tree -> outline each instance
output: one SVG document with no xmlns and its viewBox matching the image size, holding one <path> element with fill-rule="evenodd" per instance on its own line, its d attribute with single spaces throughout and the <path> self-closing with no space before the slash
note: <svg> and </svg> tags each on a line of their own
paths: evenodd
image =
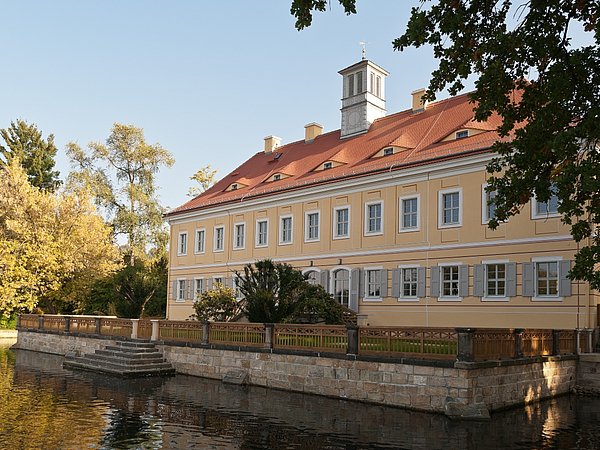
<svg viewBox="0 0 600 450">
<path fill-rule="evenodd" d="M 244 274 L 236 273 L 238 280 L 238 289 L 245 297 L 243 311 L 251 322 L 261 323 L 302 322 L 313 323 L 323 319 L 329 324 L 337 324 L 342 323 L 342 307 L 320 286 L 314 286 L 309 284 L 306 276 L 299 270 L 285 263 L 273 263 L 269 258 L 244 267 Z"/>
<path fill-rule="evenodd" d="M 433 75 L 425 99 L 434 100 L 436 93 L 448 86 L 452 96 L 463 88 L 463 81 L 472 74 L 477 74 L 476 91 L 470 94 L 476 120 L 484 121 L 496 112 L 503 120 L 497 131 L 501 137 L 511 137 L 510 141 L 496 142 L 491 149 L 499 155 L 487 166 L 490 173 L 488 191 L 494 192 L 495 218 L 488 223 L 492 228 L 517 213 L 534 197 L 542 204 L 556 196 L 563 222 L 571 226 L 571 233 L 579 248 L 570 278 L 589 281 L 592 289 L 600 289 L 600 145 L 600 27 L 598 2 L 589 0 L 548 0 L 524 3 L 514 9 L 511 1 L 437 0 L 426 9 L 427 2 L 421 0 L 421 6 L 413 9 L 405 33 L 393 42 L 394 50 L 401 50 L 411 46 L 431 45 L 440 65 Z M 574 47 L 568 31 L 581 27 L 593 40 L 594 44 Z M 306 9 L 292 10 L 299 20 L 322 2 L 296 2 Z M 354 6 L 355 0 L 340 0 L 345 5 Z M 298 28 L 310 25 L 310 21 L 303 20 Z"/>
<path fill-rule="evenodd" d="M 211 166 L 207 165 L 206 167 L 202 168 L 189 178 L 192 180 L 195 180 L 201 187 L 190 187 L 186 196 L 195 197 L 199 195 L 214 185 L 217 181 L 215 178 L 215 176 L 218 171 L 218 169 L 211 171 Z"/>
<path fill-rule="evenodd" d="M 32 310 L 42 300 L 50 312 L 58 312 L 57 302 L 75 311 L 80 310 L 87 299 L 92 283 L 119 268 L 118 250 L 112 241 L 111 230 L 104 223 L 88 197 L 76 194 L 48 193 L 32 186 L 27 180 L 27 175 L 17 161 L 13 161 L 1 169 L 0 178 L 0 313 L 7 317 L 14 311 Z"/>
<path fill-rule="evenodd" d="M 145 256 L 148 245 L 152 245 L 161 253 L 167 245 L 168 235 L 161 217 L 165 210 L 158 201 L 155 174 L 164 166 L 171 168 L 174 162 L 172 155 L 158 144 L 151 145 L 146 143 L 142 128 L 115 123 L 105 145 L 97 142 L 89 142 L 87 153 L 74 142 L 67 143 L 67 154 L 74 169 L 68 176 L 68 188 L 77 192 L 92 192 L 98 206 L 102 207 L 107 214 L 116 235 L 123 234 L 127 236 L 130 252 L 129 266 L 134 266 L 136 256 Z"/>
<path fill-rule="evenodd" d="M 200 321 L 215 320 L 221 322 L 226 322 L 230 321 L 241 313 L 241 305 L 236 298 L 236 291 L 228 287 L 224 287 L 221 283 L 217 283 L 213 289 L 206 290 L 197 300 L 193 306 L 196 313 L 191 317 Z"/>
<path fill-rule="evenodd" d="M 0 134 L 7 147 L 0 145 L 0 166 L 8 164 L 15 159 L 19 161 L 26 173 L 29 181 L 33 186 L 47 190 L 54 191 L 59 184 L 59 171 L 53 171 L 57 149 L 54 144 L 54 137 L 51 133 L 45 141 L 42 137 L 42 132 L 38 130 L 35 124 L 28 125 L 26 121 L 17 118 L 16 123 L 12 121 L 9 129 L 0 129 Z"/>
</svg>

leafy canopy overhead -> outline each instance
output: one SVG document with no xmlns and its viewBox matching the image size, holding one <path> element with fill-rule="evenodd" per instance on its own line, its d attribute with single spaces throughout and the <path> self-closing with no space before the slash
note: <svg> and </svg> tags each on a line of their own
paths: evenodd
<svg viewBox="0 0 600 450">
<path fill-rule="evenodd" d="M 67 145 L 67 154 L 74 169 L 68 176 L 68 188 L 74 191 L 90 192 L 95 198 L 97 205 L 101 206 L 110 218 L 115 234 L 124 234 L 127 238 L 131 253 L 130 265 L 134 266 L 134 256 L 146 255 L 147 245 L 152 245 L 160 252 L 164 251 L 168 238 L 162 218 L 165 210 L 158 201 L 155 176 L 162 167 L 171 167 L 174 162 L 172 155 L 159 144 L 150 145 L 146 143 L 142 128 L 115 123 L 105 144 L 90 141 L 86 152 L 76 143 L 70 141 Z"/>
<path fill-rule="evenodd" d="M 499 155 L 487 166 L 491 175 L 488 190 L 497 192 L 493 202 L 496 207 L 496 217 L 490 221 L 491 228 L 521 211 L 534 196 L 540 202 L 546 202 L 556 194 L 563 222 L 571 226 L 571 233 L 580 246 L 570 277 L 588 281 L 594 289 L 600 289 L 600 237 L 597 232 L 600 221 L 600 3 L 596 0 L 544 0 L 532 2 L 469 0 L 422 1 L 418 7 L 414 7 L 403 35 L 393 41 L 393 48 L 400 51 L 412 46 L 430 45 L 439 63 L 438 69 L 433 72 L 426 98 L 433 101 L 436 93 L 448 87 L 450 94 L 456 95 L 470 75 L 476 74 L 476 91 L 470 94 L 476 120 L 486 120 L 495 111 L 502 117 L 502 123 L 498 130 L 502 137 L 511 136 L 510 142 L 496 142 L 492 149 Z M 299 30 L 311 24 L 311 11 L 323 11 L 326 2 L 312 1 L 293 1 L 291 13 L 298 19 L 296 26 Z M 581 29 L 591 44 L 574 46 L 569 32 L 574 29 Z M 356 0 L 339 0 L 347 12 L 354 12 Z"/>
<path fill-rule="evenodd" d="M 218 169 L 211 171 L 211 166 L 207 165 L 206 167 L 202 168 L 196 172 L 193 176 L 189 177 L 192 180 L 196 181 L 199 185 L 199 187 L 194 186 L 189 188 L 188 191 L 187 196 L 191 197 L 195 197 L 199 195 L 211 187 L 217 182 L 216 175 Z"/>
<path fill-rule="evenodd" d="M 54 137 L 51 133 L 45 141 L 42 137 L 42 132 L 38 130 L 35 124 L 28 125 L 26 121 L 17 118 L 16 122 L 11 121 L 9 129 L 0 129 L 0 134 L 6 145 L 0 145 L 0 167 L 17 159 L 26 172 L 29 181 L 33 186 L 54 192 L 59 183 L 59 171 L 53 171 L 57 149 L 54 143 Z"/>
</svg>

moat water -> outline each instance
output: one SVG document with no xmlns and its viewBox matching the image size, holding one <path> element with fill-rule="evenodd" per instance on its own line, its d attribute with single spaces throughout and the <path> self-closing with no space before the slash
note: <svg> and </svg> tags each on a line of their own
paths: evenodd
<svg viewBox="0 0 600 450">
<path fill-rule="evenodd" d="M 125 449 L 295 449 L 299 450 L 438 449 L 600 449 L 600 399 L 567 396 L 526 407 L 494 413 L 490 422 L 453 422 L 443 416 L 255 387 L 241 387 L 225 385 L 218 381 L 181 375 L 165 378 L 126 380 L 85 372 L 62 369 L 62 357 L 20 350 L 9 351 L 7 341 L 0 340 L 0 450 Z"/>
</svg>

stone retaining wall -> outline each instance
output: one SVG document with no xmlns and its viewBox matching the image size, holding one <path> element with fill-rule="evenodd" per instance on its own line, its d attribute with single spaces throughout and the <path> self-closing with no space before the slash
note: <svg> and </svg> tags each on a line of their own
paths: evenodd
<svg viewBox="0 0 600 450">
<path fill-rule="evenodd" d="M 159 341 L 156 345 L 179 373 L 222 380 L 227 373 L 233 370 L 246 370 L 250 384 L 286 390 L 375 403 L 418 410 L 444 413 L 446 399 L 451 396 L 460 404 L 469 406 L 484 403 L 489 410 L 496 410 L 568 393 L 574 387 L 577 377 L 577 356 L 525 358 L 516 360 L 473 362 L 433 361 L 378 357 L 366 357 L 338 354 L 322 354 L 265 349 L 233 348 Z M 120 338 L 108 339 L 101 337 L 67 335 L 63 333 L 20 330 L 17 348 L 64 355 L 70 351 L 89 353 L 115 343 Z"/>
<path fill-rule="evenodd" d="M 595 393 L 596 395 L 600 395 L 600 354 L 582 354 L 580 357 L 577 378 L 577 382 L 578 390 L 586 392 Z"/>
</svg>

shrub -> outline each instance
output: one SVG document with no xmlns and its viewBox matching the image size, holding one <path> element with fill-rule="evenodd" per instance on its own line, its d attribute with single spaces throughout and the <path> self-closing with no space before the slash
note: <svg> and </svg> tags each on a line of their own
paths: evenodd
<svg viewBox="0 0 600 450">
<path fill-rule="evenodd" d="M 220 283 L 215 283 L 215 289 L 206 290 L 193 305 L 195 314 L 190 317 L 200 321 L 213 320 L 223 322 L 227 322 L 231 320 L 241 312 L 240 304 L 236 299 L 236 290 L 224 286 Z"/>
</svg>

